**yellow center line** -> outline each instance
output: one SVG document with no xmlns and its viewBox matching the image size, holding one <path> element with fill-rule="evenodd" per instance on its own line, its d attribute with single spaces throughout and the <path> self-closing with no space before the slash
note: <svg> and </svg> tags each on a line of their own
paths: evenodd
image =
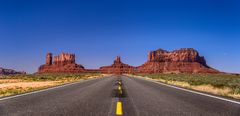
<svg viewBox="0 0 240 116">
<path fill-rule="evenodd" d="M 116 111 L 116 115 L 123 115 L 122 106 L 122 102 L 117 102 Z"/>
<path fill-rule="evenodd" d="M 118 101 L 116 105 L 116 115 L 123 115 L 122 107 L 122 103 L 118 97 Z M 122 94 L 122 85 L 121 87 L 122 84 L 119 80 L 118 85 L 119 83 L 118 87 L 118 91 L 121 96 Z M 119 97 L 120 97 L 120 96 L 119 95 Z"/>
<path fill-rule="evenodd" d="M 119 91 L 120 95 L 122 94 L 122 90 Z"/>
<path fill-rule="evenodd" d="M 122 89 L 121 86 L 118 86 L 118 90 L 121 90 Z"/>
</svg>

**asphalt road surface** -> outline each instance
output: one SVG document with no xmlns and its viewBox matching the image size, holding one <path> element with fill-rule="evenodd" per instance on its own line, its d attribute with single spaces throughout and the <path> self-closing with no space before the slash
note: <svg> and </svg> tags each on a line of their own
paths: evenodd
<svg viewBox="0 0 240 116">
<path fill-rule="evenodd" d="M 79 82 L 65 86 L 20 96 L 0 99 L 0 115 L 3 116 L 116 116 L 117 114 L 125 116 L 240 116 L 240 106 L 239 104 L 206 96 L 186 91 L 155 83 L 144 79 L 122 76 L 112 76 L 110 77 L 106 77 Z"/>
</svg>

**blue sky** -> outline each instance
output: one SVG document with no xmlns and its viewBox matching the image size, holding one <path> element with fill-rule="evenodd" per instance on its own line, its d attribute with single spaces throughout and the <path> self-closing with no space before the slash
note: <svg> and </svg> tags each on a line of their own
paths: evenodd
<svg viewBox="0 0 240 116">
<path fill-rule="evenodd" d="M 6 68 L 12 68 L 18 70 L 23 70 L 31 73 L 36 72 L 38 67 L 45 62 L 45 56 L 47 52 L 51 52 L 56 55 L 63 51 L 66 52 L 75 53 L 77 57 L 77 63 L 84 65 L 87 68 L 98 68 L 104 65 L 109 65 L 117 55 L 120 55 L 125 63 L 136 66 L 143 64 L 147 59 L 147 53 L 151 50 L 162 48 L 168 50 L 172 50 L 180 48 L 194 48 L 199 51 L 201 55 L 205 56 L 208 64 L 213 67 L 222 71 L 240 73 L 240 2 L 236 0 L 159 0 L 152 1 L 150 0 L 142 1 L 144 0 L 102 0 L 96 1 L 92 0 L 82 1 L 80 0 L 76 1 L 68 0 L 64 1 L 60 0 L 28 0 L 0 0 L 0 66 Z"/>
</svg>

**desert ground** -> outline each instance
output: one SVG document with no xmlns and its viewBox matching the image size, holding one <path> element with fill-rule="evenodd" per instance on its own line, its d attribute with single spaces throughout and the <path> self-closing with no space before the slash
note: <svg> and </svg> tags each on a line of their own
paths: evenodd
<svg viewBox="0 0 240 116">
<path fill-rule="evenodd" d="M 64 84 L 74 82 L 88 79 L 93 78 L 101 77 L 103 75 L 101 74 L 94 73 L 90 74 L 86 73 L 82 74 L 65 74 L 61 73 L 63 74 L 39 74 L 21 75 L 3 76 L 0 77 L 0 97 L 14 95 L 29 92 L 33 91 L 47 88 Z"/>
</svg>

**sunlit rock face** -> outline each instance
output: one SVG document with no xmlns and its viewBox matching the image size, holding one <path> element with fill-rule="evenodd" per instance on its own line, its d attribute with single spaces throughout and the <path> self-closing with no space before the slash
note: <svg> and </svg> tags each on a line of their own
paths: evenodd
<svg viewBox="0 0 240 116">
<path fill-rule="evenodd" d="M 108 66 L 106 66 L 100 67 L 100 71 L 103 73 L 112 74 L 122 74 L 133 73 L 136 69 L 136 68 L 127 64 L 122 63 L 121 59 L 118 55 L 117 57 L 114 61 L 112 65 Z"/>
<path fill-rule="evenodd" d="M 172 51 L 172 52 L 167 51 L 162 49 L 157 49 L 159 50 L 149 52 L 148 57 L 148 61 L 142 65 L 138 67 L 138 72 L 141 73 L 216 73 L 220 72 L 210 67 L 206 64 L 206 60 L 201 56 L 199 56 L 199 54 L 195 49 L 191 48 L 183 48 L 181 49 Z"/>
<path fill-rule="evenodd" d="M 48 53 L 46 56 L 46 62 L 45 64 L 40 66 L 38 72 L 39 73 L 76 73 L 85 71 L 83 66 L 75 63 L 75 54 L 63 53 L 62 53 L 59 55 L 53 57 L 51 53 Z"/>
</svg>

